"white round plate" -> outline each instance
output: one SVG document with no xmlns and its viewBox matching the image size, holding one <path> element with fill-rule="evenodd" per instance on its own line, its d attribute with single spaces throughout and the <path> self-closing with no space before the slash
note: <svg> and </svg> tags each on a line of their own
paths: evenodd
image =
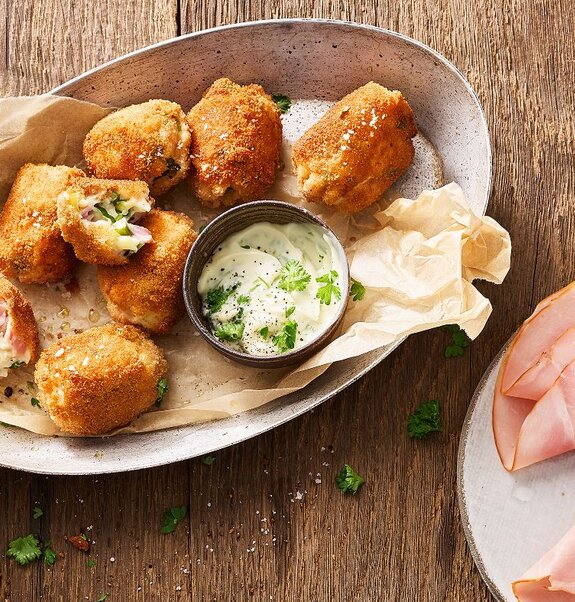
<svg viewBox="0 0 575 602">
<path fill-rule="evenodd" d="M 465 421 L 459 447 L 458 470 L 458 489 L 460 508 L 465 534 L 476 564 L 484 580 L 496 599 L 502 602 L 516 602 L 510 584 L 519 578 L 560 539 L 575 523 L 575 478 L 575 453 L 562 455 L 512 473 L 507 472 L 501 464 L 494 443 L 491 418 L 494 387 L 504 350 L 502 350 L 484 375 L 475 393 Z"/>
<path fill-rule="evenodd" d="M 56 88 L 53 92 L 110 106 L 122 106 L 155 98 L 169 98 L 189 109 L 215 79 L 225 76 L 241 83 L 258 82 L 269 91 L 299 99 L 336 100 L 372 79 L 402 91 L 412 106 L 419 129 L 438 151 L 443 165 L 444 180 L 459 182 L 477 215 L 485 213 L 491 185 L 491 150 L 486 122 L 477 97 L 463 76 L 442 56 L 420 43 L 390 31 L 338 21 L 292 19 L 246 23 L 203 31 L 160 43 L 127 55 L 88 72 Z M 241 441 L 275 427 L 309 410 L 345 388 L 376 365 L 394 349 L 395 345 L 335 365 L 304 390 L 233 418 L 158 432 L 99 439 L 48 438 L 17 429 L 0 429 L 0 465 L 41 473 L 64 474 L 108 473 L 146 468 L 198 456 Z"/>
</svg>

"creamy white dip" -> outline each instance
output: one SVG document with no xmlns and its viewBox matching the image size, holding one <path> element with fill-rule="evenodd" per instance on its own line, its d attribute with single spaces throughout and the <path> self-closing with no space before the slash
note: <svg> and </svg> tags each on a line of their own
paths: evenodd
<svg viewBox="0 0 575 602">
<path fill-rule="evenodd" d="M 204 267 L 198 283 L 198 291 L 202 299 L 203 314 L 209 319 L 214 335 L 226 344 L 236 349 L 255 356 L 268 356 L 286 353 L 303 346 L 323 332 L 333 321 L 347 294 L 347 290 L 341 291 L 342 275 L 348 266 L 341 264 L 334 245 L 324 229 L 319 225 L 293 223 L 282 225 L 263 222 L 255 224 L 228 237 L 215 251 Z"/>
</svg>

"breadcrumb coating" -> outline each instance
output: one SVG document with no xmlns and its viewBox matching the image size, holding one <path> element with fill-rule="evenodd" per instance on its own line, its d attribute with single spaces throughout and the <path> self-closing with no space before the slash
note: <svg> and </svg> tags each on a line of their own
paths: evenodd
<svg viewBox="0 0 575 602">
<path fill-rule="evenodd" d="M 158 382 L 167 375 L 168 366 L 161 349 L 154 344 L 143 331 L 133 326 L 108 323 L 55 342 L 42 352 L 35 371 L 35 381 L 38 388 L 38 397 L 42 407 L 63 432 L 79 435 L 101 435 L 127 424 L 154 404 L 158 394 Z"/>
<path fill-rule="evenodd" d="M 212 208 L 229 207 L 239 202 L 261 198 L 274 181 L 279 164 L 282 136 L 281 114 L 272 99 L 261 86 L 255 84 L 241 86 L 226 78 L 216 80 L 205 93 L 201 101 L 191 109 L 186 118 L 191 130 L 192 138 L 191 150 L 192 164 L 189 182 L 202 204 Z"/>
<path fill-rule="evenodd" d="M 139 325 L 154 333 L 161 334 L 168 334 L 184 313 L 182 286 L 184 266 L 189 252 L 197 235 L 193 228 L 193 221 L 184 214 L 154 209 L 139 222 L 151 232 L 153 241 L 145 245 L 138 253 L 131 257 L 127 265 L 114 267 L 98 266 L 98 277 L 100 288 L 106 300 L 109 313 L 116 321 Z"/>
<path fill-rule="evenodd" d="M 85 199 L 91 199 L 101 202 L 112 194 L 124 201 L 138 200 L 142 204 L 153 207 L 154 201 L 149 195 L 149 188 L 145 182 L 125 180 L 114 180 L 91 178 L 81 178 L 59 196 L 57 201 L 58 223 L 61 229 L 63 238 L 73 246 L 76 257 L 85 263 L 104 265 L 123 265 L 128 263 L 129 255 L 120 248 L 118 242 L 119 236 L 111 221 L 97 210 L 89 212 L 90 206 L 83 211 L 88 215 L 83 219 L 81 209 L 78 205 Z M 97 221 L 87 221 L 95 212 Z M 130 225 L 135 220 L 129 219 Z"/>
<path fill-rule="evenodd" d="M 414 156 L 413 138 L 417 132 L 412 110 L 399 91 L 391 91 L 376 83 L 370 82 L 347 95 L 323 115 L 321 119 L 303 134 L 293 147 L 292 157 L 300 190 L 307 201 L 321 203 L 335 207 L 342 212 L 355 213 L 376 202 L 381 196 L 408 168 Z"/>
<path fill-rule="evenodd" d="M 178 104 L 170 101 L 155 99 L 139 104 L 132 105 L 111 113 L 96 123 L 84 140 L 83 151 L 86 163 L 91 174 L 98 178 L 141 180 L 147 183 L 153 196 L 157 197 L 167 192 L 186 177 L 190 163 L 189 155 L 190 135 L 184 112 Z"/>
<path fill-rule="evenodd" d="M 7 200 L 0 214 L 0 271 L 6 276 L 28 284 L 40 284 L 56 282 L 71 277 L 74 271 L 76 262 L 72 247 L 63 240 L 57 220 L 56 200 L 59 194 L 80 177 L 86 175 L 81 170 L 64 166 L 37 165 L 28 163 L 22 166 L 18 172 Z"/>
</svg>

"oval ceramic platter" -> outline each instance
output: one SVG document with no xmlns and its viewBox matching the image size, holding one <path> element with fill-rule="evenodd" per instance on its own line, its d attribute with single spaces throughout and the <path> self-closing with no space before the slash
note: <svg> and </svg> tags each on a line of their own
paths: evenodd
<svg viewBox="0 0 575 602">
<path fill-rule="evenodd" d="M 178 102 L 187 111 L 216 78 L 225 76 L 240 83 L 259 83 L 271 93 L 281 93 L 315 109 L 299 115 L 309 125 L 319 117 L 318 106 L 328 106 L 356 88 L 372 80 L 402 91 L 411 105 L 421 134 L 413 166 L 397 185 L 402 196 L 416 196 L 424 187 L 454 181 L 461 185 L 477 215 L 485 213 L 491 185 L 491 153 L 486 121 L 475 93 L 458 70 L 434 50 L 406 37 L 386 30 L 337 21 L 311 20 L 279 20 L 247 23 L 198 32 L 151 46 L 102 65 L 56 88 L 53 93 L 110 106 L 124 106 L 154 98 L 165 98 Z M 333 365 L 325 374 L 303 390 L 232 418 L 158 432 L 98 439 L 48 438 L 17 429 L 0 429 L 0 465 L 41 473 L 64 474 L 107 473 L 139 469 L 178 461 L 214 451 L 269 430 L 313 408 L 355 381 L 392 352 L 393 346 Z M 296 135 L 298 128 L 290 109 L 284 122 L 284 133 Z M 429 160 L 429 148 L 436 149 L 436 162 Z M 437 162 L 441 164 L 442 177 L 437 177 Z"/>
<path fill-rule="evenodd" d="M 495 384 L 505 347 L 485 373 L 475 393 L 465 421 L 460 442 L 458 464 L 458 493 L 463 526 L 475 562 L 491 592 L 500 602 L 516 602 L 510 584 L 518 579 L 559 540 L 575 523 L 575 478 L 575 454 L 565 454 L 511 473 L 506 471 L 499 460 L 492 432 L 492 402 Z"/>
</svg>

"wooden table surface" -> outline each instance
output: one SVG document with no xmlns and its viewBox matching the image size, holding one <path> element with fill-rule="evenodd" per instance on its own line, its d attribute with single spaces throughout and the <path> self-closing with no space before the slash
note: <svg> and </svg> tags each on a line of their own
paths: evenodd
<svg viewBox="0 0 575 602">
<path fill-rule="evenodd" d="M 0 551 L 14 538 L 32 532 L 52 541 L 55 549 L 65 555 L 50 569 L 39 563 L 23 567 L 0 555 L 0 599 L 13 602 L 97 600 L 108 592 L 110 602 L 151 600 L 323 602 L 438 601 L 480 602 L 492 599 L 475 568 L 462 532 L 456 495 L 456 460 L 459 434 L 474 387 L 497 350 L 541 298 L 574 279 L 573 245 L 575 241 L 574 120 L 574 13 L 571 0 L 350 0 L 335 2 L 324 0 L 144 0 L 137 2 L 70 0 L 0 0 L 0 94 L 38 94 L 108 59 L 157 41 L 209 27 L 246 20 L 289 17 L 332 17 L 373 24 L 412 36 L 441 52 L 467 76 L 483 103 L 492 135 L 495 183 L 488 213 L 510 230 L 514 246 L 513 268 L 503 286 L 478 285 L 493 302 L 494 313 L 485 330 L 463 359 L 444 360 L 445 334 L 437 331 L 413 336 L 375 370 L 318 409 L 266 434 L 218 453 L 211 467 L 196 460 L 136 473 L 93 477 L 48 477 L 0 469 Z M 406 417 L 418 404 L 432 397 L 442 400 L 444 432 L 419 443 L 406 437 Z M 357 469 L 368 481 L 359 496 L 343 496 L 334 484 L 334 476 L 345 461 Z M 173 533 L 165 536 L 159 530 L 165 508 L 187 504 L 190 518 Z M 94 567 L 63 538 L 82 531 L 93 540 Z M 43 508 L 43 518 L 32 519 L 34 506 Z"/>
</svg>

